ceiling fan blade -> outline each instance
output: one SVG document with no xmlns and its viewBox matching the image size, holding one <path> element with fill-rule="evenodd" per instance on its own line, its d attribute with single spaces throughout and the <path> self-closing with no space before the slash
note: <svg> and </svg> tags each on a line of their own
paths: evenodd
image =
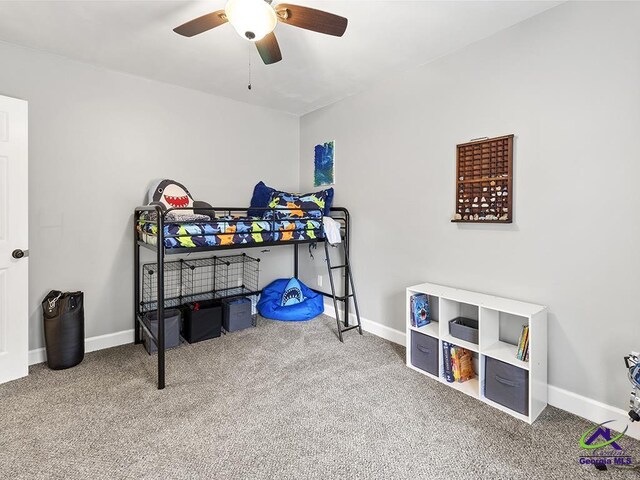
<svg viewBox="0 0 640 480">
<path fill-rule="evenodd" d="M 280 48 L 274 33 L 272 31 L 262 39 L 256 42 L 255 43 L 258 51 L 264 63 L 268 65 L 278 62 L 282 59 Z"/>
<path fill-rule="evenodd" d="M 346 18 L 323 11 L 307 7 L 288 4 L 279 4 L 274 7 L 279 21 L 301 28 L 325 34 L 341 37 L 345 32 L 348 22 Z"/>
<path fill-rule="evenodd" d="M 209 30 L 228 22 L 226 15 L 224 10 L 220 10 L 207 14 L 185 23 L 175 28 L 174 27 L 174 32 L 187 37 L 191 37 Z"/>
</svg>

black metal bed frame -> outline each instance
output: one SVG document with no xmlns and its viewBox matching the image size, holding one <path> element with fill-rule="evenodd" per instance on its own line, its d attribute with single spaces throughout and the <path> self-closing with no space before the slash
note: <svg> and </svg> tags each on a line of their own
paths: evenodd
<svg viewBox="0 0 640 480">
<path fill-rule="evenodd" d="M 163 210 L 158 205 L 149 205 L 135 208 L 133 225 L 134 233 L 134 322 L 135 344 L 142 344 L 142 330 L 157 347 L 158 389 L 165 389 L 165 336 L 164 313 L 165 308 L 164 275 L 164 262 L 166 256 L 205 252 L 218 252 L 222 250 L 233 250 L 274 246 L 293 245 L 294 277 L 298 278 L 299 268 L 299 245 L 326 241 L 324 235 L 318 238 L 299 240 L 283 240 L 242 244 L 219 245 L 203 247 L 189 247 L 165 248 L 165 238 L 191 237 L 191 234 L 164 235 L 164 224 L 169 223 L 173 224 L 188 223 L 208 223 L 200 221 L 183 221 L 166 218 L 170 212 L 192 209 L 184 208 L 174 208 Z M 157 316 L 158 320 L 157 337 L 145 323 L 141 306 L 140 246 L 156 252 L 157 272 Z M 354 292 L 350 293 L 350 286 L 354 286 L 348 266 L 344 272 L 343 295 L 340 296 L 311 288 L 317 293 L 332 298 L 335 306 L 339 337 L 342 342 L 342 332 L 354 328 L 359 328 L 362 334 L 360 324 L 349 327 L 349 298 L 354 296 Z M 246 222 L 248 207 L 212 207 L 210 208 L 194 208 L 196 214 L 211 215 L 210 223 L 221 222 L 232 224 Z M 276 219 L 276 211 L 290 209 L 285 207 L 274 208 L 253 208 L 253 210 L 272 211 L 272 218 L 268 220 L 254 220 L 272 223 L 271 233 L 283 233 L 275 228 L 275 222 L 294 221 L 305 222 L 309 220 L 320 221 L 319 231 L 323 231 L 322 219 L 308 216 L 314 210 L 296 209 L 308 214 L 302 217 L 285 217 Z M 340 223 L 344 246 L 345 258 L 349 256 L 350 216 L 348 209 L 341 207 L 332 207 L 330 216 Z M 139 220 L 157 225 L 156 241 L 155 245 L 143 241 L 140 237 Z M 344 302 L 344 322 L 345 329 L 341 329 L 337 308 L 337 301 Z M 216 214 L 223 212 L 230 216 L 243 212 L 245 219 L 216 219 Z M 295 228 L 284 232 L 297 233 L 307 231 L 307 228 Z M 155 219 L 140 219 L 141 215 L 155 213 Z M 335 292 L 330 266 L 331 291 Z M 233 235 L 234 233 L 219 232 L 214 235 Z M 146 236 L 154 236 L 150 233 L 145 232 Z"/>
</svg>

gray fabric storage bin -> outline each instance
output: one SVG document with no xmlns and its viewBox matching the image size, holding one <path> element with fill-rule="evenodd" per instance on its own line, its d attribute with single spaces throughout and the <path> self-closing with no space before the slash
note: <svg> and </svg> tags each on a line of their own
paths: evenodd
<svg viewBox="0 0 640 480">
<path fill-rule="evenodd" d="M 462 317 L 458 317 L 449 321 L 449 330 L 451 336 L 467 341 L 471 343 L 478 344 L 478 320 Z"/>
<path fill-rule="evenodd" d="M 254 326 L 254 322 L 252 314 L 252 304 L 250 298 L 237 298 L 233 299 L 223 300 L 223 327 L 227 332 L 231 332 L 248 328 Z"/>
<path fill-rule="evenodd" d="M 165 349 L 176 347 L 180 344 L 180 334 L 181 312 L 177 309 L 164 309 L 165 325 Z M 144 318 L 144 322 L 147 327 L 157 338 L 158 332 L 158 315 L 157 310 L 145 314 Z M 143 331 L 143 342 L 147 351 L 149 354 L 157 352 L 157 347 L 154 341 Z"/>
<path fill-rule="evenodd" d="M 439 373 L 438 371 L 439 365 L 438 361 L 439 349 L 439 344 L 438 339 L 412 330 L 411 333 L 411 364 L 416 367 L 438 377 Z"/>
<path fill-rule="evenodd" d="M 529 382 L 528 371 L 490 357 L 486 357 L 485 370 L 485 397 L 499 404 L 524 415 L 528 415 L 528 402 Z"/>
</svg>

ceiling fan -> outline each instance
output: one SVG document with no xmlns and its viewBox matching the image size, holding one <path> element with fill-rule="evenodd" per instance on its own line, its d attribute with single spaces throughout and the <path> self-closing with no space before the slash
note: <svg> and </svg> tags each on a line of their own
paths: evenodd
<svg viewBox="0 0 640 480">
<path fill-rule="evenodd" d="M 175 28 L 174 32 L 187 37 L 191 37 L 229 22 L 233 26 L 240 36 L 256 44 L 257 49 L 262 59 L 265 64 L 272 64 L 282 60 L 280 48 L 273 32 L 278 21 L 301 28 L 321 33 L 340 37 L 344 34 L 348 22 L 346 18 L 323 11 L 307 7 L 283 3 L 272 6 L 270 0 L 228 0 L 224 10 L 219 10 L 199 17 Z"/>
</svg>

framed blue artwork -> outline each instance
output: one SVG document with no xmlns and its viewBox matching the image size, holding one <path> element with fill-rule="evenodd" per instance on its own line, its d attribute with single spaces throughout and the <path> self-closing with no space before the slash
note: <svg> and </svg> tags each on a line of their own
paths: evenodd
<svg viewBox="0 0 640 480">
<path fill-rule="evenodd" d="M 316 145 L 314 152 L 314 186 L 320 186 L 331 185 L 335 183 L 335 141 L 331 141 L 322 144 Z"/>
</svg>

